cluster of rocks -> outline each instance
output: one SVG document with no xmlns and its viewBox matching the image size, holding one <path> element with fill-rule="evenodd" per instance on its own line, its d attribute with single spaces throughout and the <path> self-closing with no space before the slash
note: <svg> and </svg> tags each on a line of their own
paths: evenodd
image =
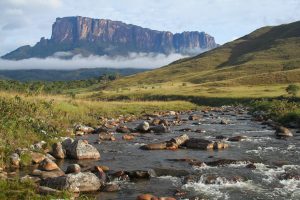
<svg viewBox="0 0 300 200">
<path fill-rule="evenodd" d="M 76 140 L 75 141 L 69 137 L 62 142 L 58 142 L 53 144 L 51 153 L 55 158 L 60 159 L 68 158 L 81 160 L 82 159 L 100 159 L 100 155 L 99 151 L 86 140 L 80 140 L 82 139 Z"/>
<path fill-rule="evenodd" d="M 211 141 L 203 139 L 197 138 L 189 138 L 188 134 L 183 134 L 183 135 L 176 137 L 172 138 L 171 140 L 159 143 L 154 143 L 141 146 L 140 148 L 144 150 L 161 150 L 165 149 L 170 150 L 175 150 L 179 148 L 187 148 L 204 150 L 217 149 L 223 149 L 228 148 L 229 144 L 219 141 Z"/>
</svg>

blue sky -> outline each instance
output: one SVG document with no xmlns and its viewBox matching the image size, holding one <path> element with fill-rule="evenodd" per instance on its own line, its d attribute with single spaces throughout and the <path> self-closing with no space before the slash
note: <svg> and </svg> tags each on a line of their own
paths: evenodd
<svg viewBox="0 0 300 200">
<path fill-rule="evenodd" d="M 83 0 L 79 1 L 71 0 L 0 0 L 0 56 L 15 49 L 20 46 L 28 44 L 33 45 L 44 35 L 48 39 L 51 35 L 51 27 L 56 17 L 73 16 L 77 15 L 98 18 L 103 18 L 122 21 L 153 29 L 170 31 L 174 32 L 191 31 L 204 31 L 215 37 L 217 43 L 222 44 L 242 36 L 260 27 L 268 25 L 276 25 L 300 20 L 300 0 L 193 0 Z"/>
</svg>

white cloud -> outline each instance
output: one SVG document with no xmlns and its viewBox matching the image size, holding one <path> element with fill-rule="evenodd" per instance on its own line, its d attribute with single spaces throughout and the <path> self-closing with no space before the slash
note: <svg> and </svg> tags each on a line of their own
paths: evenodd
<svg viewBox="0 0 300 200">
<path fill-rule="evenodd" d="M 105 67 L 114 68 L 153 68 L 160 67 L 174 61 L 184 57 L 183 55 L 177 54 L 171 54 L 167 56 L 163 54 L 143 53 L 130 53 L 128 57 L 117 56 L 115 57 L 101 56 L 97 56 L 83 57 L 79 55 L 75 56 L 69 60 L 64 59 L 60 59 L 56 57 L 49 57 L 45 59 L 31 58 L 18 61 L 6 60 L 0 59 L 0 69 L 69 69 Z M 59 53 L 60 57 L 62 54 L 67 55 L 64 53 Z"/>
</svg>

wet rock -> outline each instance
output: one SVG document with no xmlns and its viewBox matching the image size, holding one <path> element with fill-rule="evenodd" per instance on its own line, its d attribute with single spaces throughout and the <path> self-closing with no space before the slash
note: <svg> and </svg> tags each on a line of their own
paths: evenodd
<svg viewBox="0 0 300 200">
<path fill-rule="evenodd" d="M 133 140 L 135 138 L 134 135 L 126 134 L 122 136 L 122 139 L 125 140 Z"/>
<path fill-rule="evenodd" d="M 228 138 L 228 141 L 235 142 L 243 141 L 243 140 L 247 139 L 247 136 L 236 136 Z"/>
<path fill-rule="evenodd" d="M 138 196 L 137 196 L 136 200 L 157 200 L 159 199 L 155 196 L 151 194 L 142 194 Z"/>
<path fill-rule="evenodd" d="M 41 170 L 46 171 L 50 171 L 54 170 L 59 169 L 59 168 L 56 163 L 49 159 L 50 158 L 46 158 L 39 164 L 38 168 Z"/>
<path fill-rule="evenodd" d="M 101 185 L 99 178 L 94 174 L 90 172 L 79 172 L 81 173 L 73 174 L 68 174 L 63 176 L 52 178 L 48 178 L 41 181 L 40 185 L 43 186 L 49 187 L 55 189 L 62 190 L 66 190 L 72 192 L 88 192 L 97 191 L 100 189 Z"/>
<path fill-rule="evenodd" d="M 185 170 L 176 169 L 172 168 L 153 168 L 152 175 L 155 176 L 167 176 L 180 177 L 189 175 L 189 172 Z"/>
<path fill-rule="evenodd" d="M 256 169 L 256 166 L 252 163 L 248 163 L 250 164 L 246 165 L 246 168 L 251 169 Z"/>
<path fill-rule="evenodd" d="M 55 161 L 57 159 L 50 154 L 48 153 L 44 156 L 46 157 L 53 161 Z"/>
<path fill-rule="evenodd" d="M 128 176 L 128 172 L 124 171 L 119 171 L 114 173 L 111 175 L 115 178 L 116 178 L 121 181 L 129 181 L 130 179 L 129 174 Z"/>
<path fill-rule="evenodd" d="M 116 132 L 121 133 L 131 133 L 131 130 L 126 126 L 118 126 L 116 130 Z"/>
<path fill-rule="evenodd" d="M 221 140 L 228 140 L 228 137 L 221 135 L 217 136 L 214 138 Z"/>
<path fill-rule="evenodd" d="M 66 174 L 73 173 L 77 173 L 81 172 L 81 168 L 80 165 L 76 164 L 72 164 L 68 166 L 66 172 L 65 171 Z"/>
<path fill-rule="evenodd" d="M 183 135 L 176 137 L 172 138 L 169 142 L 174 143 L 176 146 L 177 144 L 177 147 L 182 145 L 186 143 L 185 142 L 189 140 L 189 136 L 187 134 L 183 134 Z"/>
<path fill-rule="evenodd" d="M 81 159 L 98 159 L 100 158 L 100 154 L 98 150 L 87 142 L 86 140 L 77 140 L 73 142 L 70 147 L 69 154 L 68 156 L 71 158 L 80 160 Z M 67 152 L 68 154 L 68 151 Z"/>
<path fill-rule="evenodd" d="M 202 176 L 202 178 L 205 184 L 221 184 L 226 183 L 230 182 L 228 183 L 233 183 L 240 182 L 246 180 L 243 177 L 239 176 L 225 177 L 214 175 L 205 175 L 207 176 Z"/>
<path fill-rule="evenodd" d="M 137 132 L 138 131 L 144 133 L 148 131 L 150 127 L 149 123 L 145 121 L 141 123 L 136 127 Z"/>
<path fill-rule="evenodd" d="M 292 137 L 293 135 L 291 131 L 287 128 L 282 126 L 278 126 L 277 128 L 276 126 L 276 130 L 275 135 L 278 137 Z"/>
<path fill-rule="evenodd" d="M 65 173 L 60 169 L 49 171 L 44 171 L 37 169 L 33 170 L 30 174 L 30 175 L 35 176 L 37 176 L 41 178 L 41 179 L 52 178 L 59 177 L 65 175 Z"/>
<path fill-rule="evenodd" d="M 115 183 L 108 183 L 110 184 L 106 184 L 102 190 L 102 192 L 116 192 L 120 190 L 121 189 L 119 185 Z"/>
<path fill-rule="evenodd" d="M 205 166 L 205 163 L 201 161 L 194 159 L 185 158 L 181 159 L 167 159 L 168 161 L 181 162 L 185 162 L 193 166 L 196 166 L 201 167 Z"/>
<path fill-rule="evenodd" d="M 144 145 L 140 147 L 141 149 L 146 150 L 162 150 L 167 148 L 167 143 L 165 142 L 161 142 L 163 143 L 156 143 Z"/>
<path fill-rule="evenodd" d="M 129 172 L 125 173 L 129 175 L 128 176 L 132 179 L 149 179 L 150 177 L 150 173 L 147 171 L 138 170 Z"/>
<path fill-rule="evenodd" d="M 190 139 L 185 142 L 185 146 L 189 148 L 195 149 L 199 149 L 203 150 L 212 149 L 214 148 L 214 143 L 208 140 L 195 138 L 192 138 Z"/>
<path fill-rule="evenodd" d="M 110 170 L 108 166 L 101 165 L 96 167 L 102 168 L 101 169 L 105 172 L 106 172 Z"/>
<path fill-rule="evenodd" d="M 224 166 L 232 164 L 246 163 L 250 163 L 247 161 L 234 160 L 230 159 L 222 159 L 214 161 L 206 162 L 206 165 L 211 166 Z"/>
<path fill-rule="evenodd" d="M 18 168 L 20 165 L 20 158 L 18 154 L 16 153 L 14 153 L 10 155 L 9 158 L 10 162 L 10 166 L 13 167 Z"/>
<path fill-rule="evenodd" d="M 106 174 L 102 168 L 100 167 L 102 166 L 95 166 L 93 170 L 92 171 L 99 179 L 101 184 L 103 185 L 107 180 L 107 178 Z"/>
<path fill-rule="evenodd" d="M 170 132 L 169 128 L 163 124 L 159 124 L 161 125 L 152 126 L 150 129 L 150 131 L 154 132 L 155 133 L 166 133 Z"/>
<path fill-rule="evenodd" d="M 63 149 L 63 147 L 62 143 L 58 142 L 54 143 L 52 146 L 52 150 L 51 154 L 57 159 L 64 159 L 66 155 L 66 151 L 67 150 Z"/>
<path fill-rule="evenodd" d="M 114 134 L 108 133 L 100 133 L 99 135 L 99 139 L 105 141 L 114 141 L 117 139 L 112 135 Z"/>
</svg>

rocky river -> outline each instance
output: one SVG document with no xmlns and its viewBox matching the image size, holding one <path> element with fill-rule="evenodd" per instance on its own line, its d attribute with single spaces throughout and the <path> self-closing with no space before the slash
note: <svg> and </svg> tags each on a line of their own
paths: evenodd
<svg viewBox="0 0 300 200">
<path fill-rule="evenodd" d="M 61 151 L 63 159 L 56 159 L 55 162 L 61 171 L 60 173 L 88 173 L 95 174 L 101 181 L 101 188 L 85 195 L 94 198 L 104 200 L 159 199 L 203 199 L 267 199 L 300 199 L 300 135 L 299 130 L 291 129 L 288 135 L 293 137 L 279 137 L 281 132 L 289 131 L 285 129 L 275 130 L 273 122 L 253 118 L 244 107 L 224 107 L 214 109 L 198 111 L 160 113 L 156 115 L 146 115 L 140 119 L 121 120 L 107 119 L 106 125 L 96 128 L 82 128 L 78 127 L 76 140 L 83 141 L 84 145 L 90 145 L 96 148 L 100 154 L 94 153 L 95 159 L 79 159 L 79 149 L 76 155 L 65 156 Z M 56 189 L 59 181 L 48 181 L 41 180 L 41 185 Z M 87 176 L 85 181 L 94 184 L 91 176 Z M 55 146 L 58 150 L 53 154 L 59 158 L 59 147 Z M 31 176 L 41 176 L 41 172 L 34 172 Z M 70 181 L 78 181 L 71 178 L 64 181 L 71 185 Z M 150 194 L 148 195 L 138 196 L 142 194 Z"/>
</svg>

